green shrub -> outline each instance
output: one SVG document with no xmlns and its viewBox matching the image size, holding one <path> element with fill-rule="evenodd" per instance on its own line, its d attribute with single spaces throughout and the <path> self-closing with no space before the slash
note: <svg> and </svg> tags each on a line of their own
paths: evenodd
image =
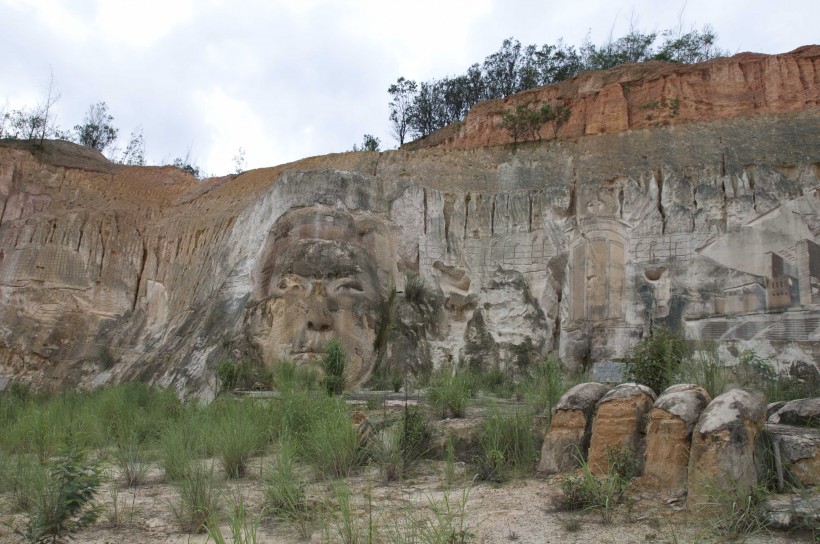
<svg viewBox="0 0 820 544">
<path fill-rule="evenodd" d="M 239 400 L 229 399 L 227 401 L 216 406 L 217 411 L 210 439 L 213 452 L 219 456 L 223 469 L 229 478 L 238 478 L 244 476 L 249 458 L 261 452 L 266 441 L 266 435 L 260 424 L 265 422 L 260 415 L 254 399 Z"/>
<path fill-rule="evenodd" d="M 213 540 L 217 544 L 226 544 L 230 542 L 233 544 L 255 544 L 258 542 L 257 537 L 257 532 L 260 520 L 258 518 L 252 519 L 249 522 L 244 500 L 240 498 L 238 504 L 233 508 L 229 527 L 231 536 L 229 541 L 225 539 L 218 524 L 213 524 L 207 528 L 209 541 Z"/>
<path fill-rule="evenodd" d="M 159 461 L 167 478 L 171 481 L 176 481 L 186 475 L 194 461 L 205 456 L 208 449 L 206 441 L 212 433 L 209 412 L 210 408 L 206 409 L 195 403 L 190 403 L 187 407 L 185 414 L 179 420 L 169 422 L 162 433 L 159 440 Z"/>
<path fill-rule="evenodd" d="M 361 459 L 359 453 L 359 440 L 355 429 L 348 415 L 345 411 L 343 402 L 338 402 L 319 419 L 315 421 L 308 434 L 304 438 L 303 455 L 322 477 L 329 478 L 347 477 L 354 466 L 358 464 Z"/>
<path fill-rule="evenodd" d="M 531 411 L 533 415 L 545 413 L 550 416 L 553 408 L 561 397 L 575 382 L 567 377 L 560 363 L 552 356 L 532 367 L 518 386 L 520 396 Z"/>
<path fill-rule="evenodd" d="M 430 450 L 432 438 L 432 430 L 429 423 L 427 414 L 419 406 L 407 406 L 402 416 L 400 424 L 400 433 L 399 446 L 403 457 L 402 470 L 403 473 L 424 456 Z"/>
<path fill-rule="evenodd" d="M 736 490 L 728 491 L 722 489 L 710 482 L 706 482 L 707 502 L 699 508 L 697 513 L 701 515 L 712 533 L 717 536 L 732 540 L 739 540 L 767 530 L 770 523 L 769 518 L 763 504 L 768 492 L 764 486 L 755 488 L 749 493 Z"/>
<path fill-rule="evenodd" d="M 171 508 L 183 531 L 191 533 L 199 533 L 204 532 L 215 523 L 220 507 L 221 490 L 215 477 L 213 465 L 205 466 L 198 463 L 193 463 L 185 475 L 172 483 L 177 495 L 177 505 L 172 504 Z"/>
<path fill-rule="evenodd" d="M 70 444 L 62 455 L 48 462 L 47 476 L 41 478 L 28 489 L 33 493 L 24 511 L 27 519 L 23 528 L 15 528 L 15 532 L 28 543 L 59 542 L 96 521 L 100 509 L 93 501 L 101 483 L 101 471 L 98 463 L 89 461 L 83 451 Z"/>
<path fill-rule="evenodd" d="M 761 356 L 752 350 L 745 350 L 741 355 L 739 364 L 735 368 L 736 377 L 741 385 L 755 388 L 764 392 L 770 402 L 785 401 L 816 396 L 817 382 L 816 378 L 801 381 L 779 374 L 775 369 L 774 363 L 767 358 Z"/>
<path fill-rule="evenodd" d="M 448 367 L 442 367 L 431 376 L 431 382 L 427 394 L 428 401 L 433 411 L 441 418 L 453 417 L 460 418 L 465 414 L 468 402 L 473 393 L 473 376 L 469 370 L 460 370 L 454 371 Z"/>
<path fill-rule="evenodd" d="M 598 478 L 593 475 L 587 462 L 581 458 L 581 474 L 564 477 L 561 481 L 560 486 L 562 493 L 559 506 L 569 510 L 596 510 L 600 513 L 602 520 L 605 525 L 611 524 L 615 506 L 620 500 L 631 482 L 631 478 L 626 478 L 621 475 L 617 466 L 612 465 L 606 476 L 602 478 Z"/>
<path fill-rule="evenodd" d="M 346 363 L 344 351 L 339 341 L 334 339 L 329 342 L 325 349 L 325 354 L 322 360 L 322 368 L 324 373 L 323 382 L 326 392 L 330 395 L 337 395 L 343 392 L 345 385 L 345 369 Z"/>
<path fill-rule="evenodd" d="M 404 295 L 406 300 L 419 306 L 425 302 L 425 297 L 426 285 L 424 279 L 420 274 L 408 272 L 405 275 L 405 290 Z"/>
<path fill-rule="evenodd" d="M 489 481 L 501 482 L 508 478 L 510 472 L 524 474 L 532 469 L 538 455 L 538 449 L 532 427 L 532 418 L 528 412 L 517 409 L 511 413 L 505 414 L 496 409 L 492 410 L 482 425 L 479 441 L 481 452 L 475 460 L 477 466 L 479 478 Z"/>
<path fill-rule="evenodd" d="M 124 479 L 127 487 L 136 487 L 142 484 L 151 466 L 151 460 L 144 446 L 139 443 L 135 434 L 122 439 L 116 444 L 114 451 L 114 460 L 119 470 L 120 474 Z"/>
<path fill-rule="evenodd" d="M 247 361 L 241 361 L 237 362 L 228 360 L 223 360 L 218 364 L 216 372 L 220 387 L 220 391 L 227 392 L 237 389 L 252 390 L 259 390 L 270 389 L 274 383 L 274 374 L 271 370 L 257 366 Z"/>
<path fill-rule="evenodd" d="M 628 378 L 647 386 L 660 395 L 672 382 L 681 364 L 690 354 L 690 350 L 686 341 L 682 336 L 667 329 L 657 329 L 649 336 L 644 338 L 628 352 L 624 360 Z"/>
</svg>

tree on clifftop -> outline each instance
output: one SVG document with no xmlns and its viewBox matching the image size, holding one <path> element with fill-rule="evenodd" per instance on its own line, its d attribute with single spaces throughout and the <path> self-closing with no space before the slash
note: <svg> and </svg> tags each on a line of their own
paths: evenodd
<svg viewBox="0 0 820 544">
<path fill-rule="evenodd" d="M 108 112 L 108 107 L 104 100 L 90 106 L 81 125 L 76 125 L 74 129 L 77 135 L 77 142 L 85 146 L 93 148 L 101 152 L 115 141 L 119 130 L 112 125 L 113 117 Z"/>
<path fill-rule="evenodd" d="M 407 80 L 403 77 L 399 77 L 395 84 L 389 87 L 388 92 L 392 98 L 389 104 L 390 110 L 390 118 L 391 130 L 394 136 L 398 140 L 399 145 L 403 145 L 405 137 L 407 136 L 410 124 L 413 100 L 417 91 L 417 86 L 415 81 Z"/>
</svg>

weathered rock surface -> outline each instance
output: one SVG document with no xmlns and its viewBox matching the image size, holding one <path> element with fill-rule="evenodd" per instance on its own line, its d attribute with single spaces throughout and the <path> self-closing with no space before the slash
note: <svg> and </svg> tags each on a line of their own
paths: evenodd
<svg viewBox="0 0 820 544">
<path fill-rule="evenodd" d="M 598 402 L 594 416 L 588 458 L 588 464 L 594 474 L 606 474 L 609 469 L 608 452 L 613 454 L 628 447 L 635 457 L 639 472 L 642 468 L 645 449 L 645 439 L 647 420 L 646 416 L 651 409 L 656 399 L 654 392 L 646 386 L 633 383 L 619 384 L 603 396 Z"/>
<path fill-rule="evenodd" d="M 271 365 L 284 356 L 311 365 L 328 339 L 339 336 L 352 362 L 347 383 L 364 381 L 375 368 L 398 370 L 461 361 L 514 374 L 553 351 L 572 369 L 619 358 L 654 324 L 681 328 L 692 338 L 715 342 L 726 359 L 750 347 L 784 367 L 817 372 L 820 340 L 820 118 L 815 71 L 820 48 L 810 47 L 788 55 L 739 57 L 695 66 L 644 65 L 582 75 L 560 89 L 590 107 L 576 105 L 564 139 L 511 146 L 448 148 L 337 154 L 200 182 L 173 167 L 128 167 L 109 163 L 96 152 L 63 142 L 0 142 L 0 381 L 25 380 L 37 387 L 88 386 L 139 379 L 207 398 L 213 394 L 213 370 L 219 359 L 244 358 Z M 677 85 L 686 92 L 670 125 L 643 124 L 642 102 L 678 96 Z M 423 280 L 424 303 L 410 301 L 405 282 L 416 274 Z M 596 121 L 600 109 L 627 112 L 628 122 Z M 595 103 L 615 104 L 618 93 L 628 95 L 626 110 Z"/>
<path fill-rule="evenodd" d="M 567 472 L 578 466 L 578 457 L 586 458 L 590 442 L 593 416 L 598 401 L 609 391 L 610 387 L 600 383 L 591 382 L 576 385 L 564 394 L 553 409 L 550 427 L 543 441 L 538 467 L 538 471 L 548 474 Z"/>
<path fill-rule="evenodd" d="M 816 427 L 820 427 L 820 397 L 812 397 L 814 398 L 799 399 L 793 400 L 785 403 L 767 418 L 769 422 L 777 424 L 803 426 Z"/>
<path fill-rule="evenodd" d="M 586 72 L 558 84 L 526 91 L 501 100 L 484 101 L 472 108 L 463 122 L 410 145 L 414 147 L 439 146 L 454 148 L 469 148 L 510 143 L 512 139 L 502 127 L 502 115 L 520 105 L 560 104 L 572 108 L 570 120 L 558 132 L 558 136 L 571 137 L 669 125 L 698 120 L 708 120 L 791 111 L 820 105 L 820 59 L 818 46 L 805 46 L 783 55 L 768 55 L 744 53 L 700 64 L 685 66 L 660 62 L 623 65 L 610 70 Z M 553 126 L 544 126 L 540 136 L 546 138 L 552 137 Z"/>
<path fill-rule="evenodd" d="M 687 486 L 687 476 L 692 435 L 695 426 L 701 413 L 711 401 L 709 394 L 701 387 L 689 384 L 678 384 L 670 387 L 659 396 L 649 414 L 646 436 L 646 450 L 642 483 L 647 488 L 674 492 L 685 490 Z"/>
<path fill-rule="evenodd" d="M 794 483 L 804 486 L 813 486 L 820 485 L 820 428 L 815 428 L 777 424 L 769 422 L 763 426 L 771 441 L 772 455 L 779 486 L 785 483 Z"/>
<path fill-rule="evenodd" d="M 749 389 L 733 389 L 713 399 L 701 414 L 694 431 L 688 469 L 688 505 L 691 509 L 710 504 L 709 494 L 713 488 L 731 494 L 748 495 L 757 484 L 758 478 L 754 455 L 756 442 L 765 420 L 767 407 L 765 395 L 761 392 Z"/>
</svg>

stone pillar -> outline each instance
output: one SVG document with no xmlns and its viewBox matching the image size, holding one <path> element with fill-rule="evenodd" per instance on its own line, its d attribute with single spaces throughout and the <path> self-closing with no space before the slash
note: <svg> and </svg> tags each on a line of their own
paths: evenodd
<svg viewBox="0 0 820 544">
<path fill-rule="evenodd" d="M 705 506 L 714 507 L 710 498 L 715 492 L 748 495 L 757 484 L 757 473 L 754 456 L 755 444 L 766 417 L 767 407 L 765 395 L 761 392 L 749 389 L 732 389 L 714 399 L 702 413 L 694 430 L 688 470 L 688 505 L 690 509 Z"/>
<path fill-rule="evenodd" d="M 649 387 L 633 383 L 625 383 L 617 386 L 601 398 L 597 405 L 593 423 L 588 462 L 593 474 L 602 475 L 608 472 L 607 450 L 631 446 L 641 469 L 645 443 L 646 415 L 653 406 L 656 396 Z"/>
<path fill-rule="evenodd" d="M 578 456 L 585 457 L 589 446 L 593 414 L 597 403 L 609 390 L 609 386 L 595 382 L 576 385 L 563 395 L 553 410 L 550 427 L 542 445 L 541 456 L 537 470 L 549 474 L 571 471 L 578 466 Z"/>
<path fill-rule="evenodd" d="M 642 485 L 647 489 L 670 491 L 674 495 L 685 490 L 687 485 L 687 475 L 692 434 L 701 413 L 711 400 L 709 394 L 700 386 L 689 384 L 678 384 L 670 387 L 657 399 L 649 415 L 646 438 L 646 452 Z"/>
</svg>

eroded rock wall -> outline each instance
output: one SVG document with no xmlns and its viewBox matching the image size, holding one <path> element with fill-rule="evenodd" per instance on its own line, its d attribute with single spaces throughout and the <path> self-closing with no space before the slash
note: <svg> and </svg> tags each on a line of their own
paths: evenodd
<svg viewBox="0 0 820 544">
<path fill-rule="evenodd" d="M 111 164 L 94 152 L 65 143 L 0 142 L 0 376 L 50 387 L 142 379 L 207 396 L 213 393 L 213 367 L 225 357 L 272 362 L 283 356 L 309 362 L 328 339 L 340 337 L 357 370 L 350 383 L 365 379 L 376 369 L 422 368 L 451 362 L 500 369 L 512 376 L 552 351 L 573 369 L 621 356 L 652 327 L 667 325 L 719 345 L 724 359 L 750 347 L 787 365 L 816 368 L 820 319 L 820 113 L 810 84 L 792 111 L 679 123 L 510 146 L 337 154 L 200 182 L 171 167 L 127 167 Z"/>
</svg>

